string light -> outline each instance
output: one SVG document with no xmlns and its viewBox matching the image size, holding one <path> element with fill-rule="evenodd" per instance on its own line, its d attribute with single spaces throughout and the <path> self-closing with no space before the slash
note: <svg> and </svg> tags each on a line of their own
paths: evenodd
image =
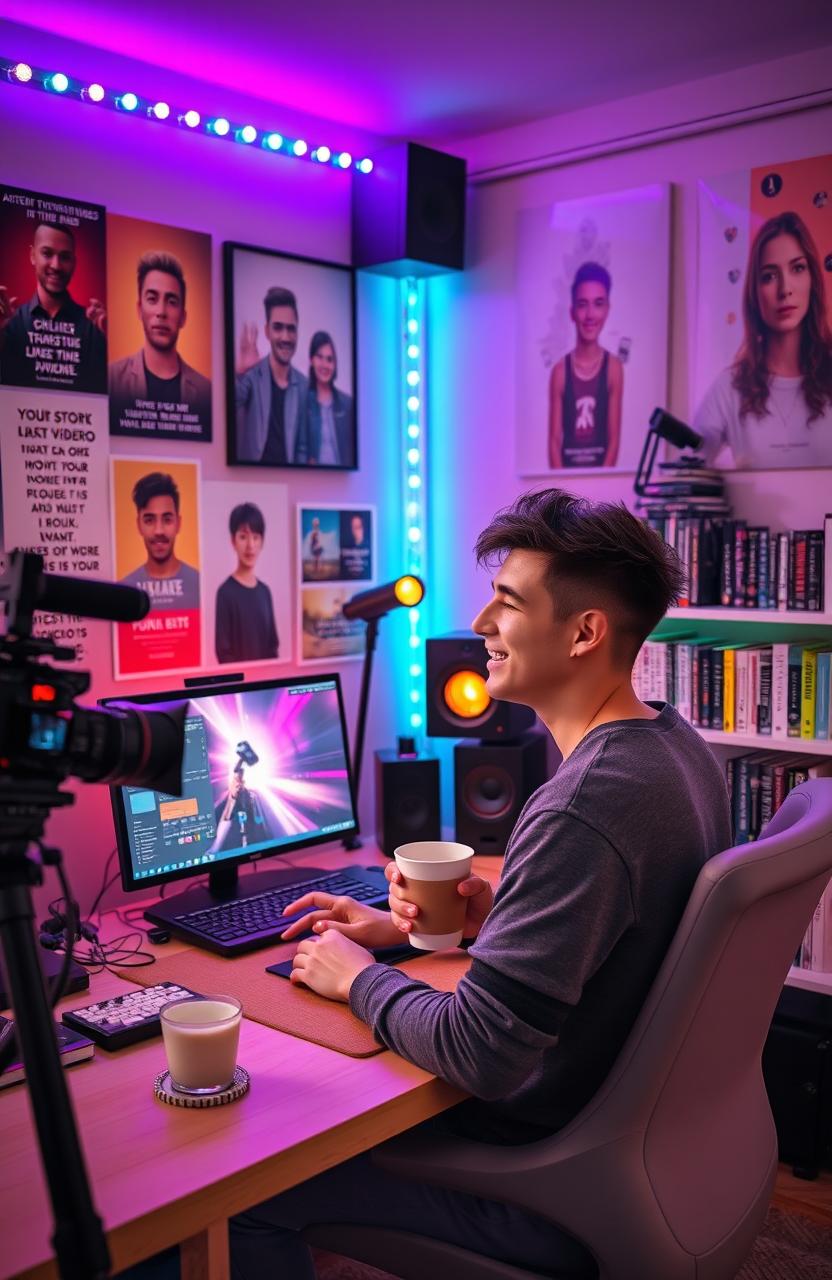
<svg viewBox="0 0 832 1280">
<path fill-rule="evenodd" d="M 288 140 L 278 131 L 259 128 L 253 123 L 236 123 L 221 115 L 203 116 L 194 109 L 181 110 L 165 102 L 140 98 L 134 91 L 106 90 L 100 83 L 76 79 L 60 71 L 33 67 L 25 62 L 0 57 L 0 77 L 11 84 L 40 90 L 95 106 L 102 106 L 153 121 L 198 132 L 202 135 L 217 138 L 250 146 L 259 141 L 265 151 L 309 160 L 344 171 L 352 169 L 363 175 L 373 173 L 374 165 L 370 157 L 355 159 L 349 151 L 335 151 L 326 144 L 317 144 L 312 149 L 305 139 Z"/>
<path fill-rule="evenodd" d="M 402 331 L 401 344 L 403 445 L 402 450 L 403 484 L 407 498 L 404 508 L 404 555 L 408 572 L 421 577 L 426 563 L 426 517 L 423 481 L 424 449 L 415 447 L 412 442 L 423 438 L 425 429 L 423 399 L 412 390 L 421 384 L 424 374 L 421 347 L 413 337 L 420 332 L 424 311 L 424 283 L 412 278 L 401 281 Z M 410 729 L 417 732 L 424 724 L 424 683 L 422 679 L 422 664 L 415 659 L 423 644 L 423 622 L 420 610 L 415 608 L 408 611 L 410 631 L 409 646 L 413 656 L 407 667 L 406 696 L 409 705 L 407 713 Z M 357 166 L 361 172 L 370 172 L 365 168 L 360 161 Z"/>
</svg>

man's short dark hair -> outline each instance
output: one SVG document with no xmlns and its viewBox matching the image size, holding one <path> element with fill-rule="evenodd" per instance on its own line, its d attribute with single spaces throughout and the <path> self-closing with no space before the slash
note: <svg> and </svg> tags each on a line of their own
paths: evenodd
<svg viewBox="0 0 832 1280">
<path fill-rule="evenodd" d="M 582 283 L 595 282 L 602 284 L 608 298 L 611 291 L 611 277 L 609 271 L 597 262 L 590 261 L 584 263 L 578 268 L 571 286 L 571 295 L 572 303 L 575 303 L 578 288 Z"/>
<path fill-rule="evenodd" d="M 613 655 L 615 662 L 633 662 L 643 642 L 682 592 L 686 575 L 674 550 L 653 530 L 626 509 L 623 503 L 593 502 L 556 488 L 521 495 L 511 506 L 499 511 L 475 543 L 478 564 L 501 563 L 512 550 L 543 552 L 550 558 L 545 584 L 553 597 L 555 616 L 560 622 L 585 609 L 601 606 L 607 614 L 614 632 Z"/>
<path fill-rule="evenodd" d="M 179 489 L 170 473 L 153 472 L 141 477 L 134 486 L 132 493 L 132 497 L 138 512 L 142 511 L 153 498 L 160 496 L 171 496 L 176 512 L 179 513 L 180 500 Z"/>
<path fill-rule="evenodd" d="M 173 255 L 163 251 L 152 250 L 146 252 L 139 258 L 137 266 L 137 277 L 138 293 L 140 298 L 146 276 L 152 271 L 159 271 L 169 275 L 178 281 L 181 291 L 181 301 L 184 309 L 186 298 L 186 286 L 183 268 L 179 260 Z"/>
<path fill-rule="evenodd" d="M 263 537 L 265 533 L 265 522 L 262 512 L 258 506 L 249 502 L 245 502 L 234 507 L 230 514 L 229 521 L 229 530 L 232 538 L 242 526 L 248 526 L 251 531 Z"/>
<path fill-rule="evenodd" d="M 264 299 L 265 316 L 267 324 L 270 319 L 271 310 L 277 307 L 290 307 L 294 310 L 296 322 L 298 318 L 298 309 L 295 295 L 291 290 L 277 286 L 272 286 L 267 292 Z"/>
<path fill-rule="evenodd" d="M 42 218 L 36 223 L 33 234 L 33 239 L 40 227 L 44 227 L 51 230 L 56 230 L 67 236 L 70 240 L 74 251 L 75 247 L 75 232 L 73 228 L 64 222 L 57 221 L 53 222 Z"/>
</svg>

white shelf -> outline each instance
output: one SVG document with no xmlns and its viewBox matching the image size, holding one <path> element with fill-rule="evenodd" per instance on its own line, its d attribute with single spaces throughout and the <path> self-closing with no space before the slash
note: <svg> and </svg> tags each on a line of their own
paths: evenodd
<svg viewBox="0 0 832 1280">
<path fill-rule="evenodd" d="M 785 984 L 827 994 L 832 994 L 832 973 L 820 972 L 792 967 L 789 971 Z"/>
<path fill-rule="evenodd" d="M 732 608 L 716 606 L 671 607 L 666 616 L 675 619 L 697 619 L 717 622 L 722 621 L 754 623 L 774 623 L 807 626 L 832 626 L 832 613 L 816 611 L 785 611 L 766 609 L 740 608 Z"/>
<path fill-rule="evenodd" d="M 796 753 L 822 755 L 832 755 L 832 740 L 817 740 L 789 737 L 775 737 L 768 735 L 738 734 L 693 726 L 705 741 L 725 746 L 734 746 Z"/>
</svg>

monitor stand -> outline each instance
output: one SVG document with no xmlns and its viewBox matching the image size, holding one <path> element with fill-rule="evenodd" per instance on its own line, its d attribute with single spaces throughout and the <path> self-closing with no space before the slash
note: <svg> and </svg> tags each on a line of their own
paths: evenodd
<svg viewBox="0 0 832 1280">
<path fill-rule="evenodd" d="M 208 872 L 208 884 L 195 883 L 145 909 L 144 916 L 148 921 L 166 928 L 174 927 L 177 917 L 217 906 L 223 902 L 248 898 L 275 887 L 285 888 L 296 882 L 302 882 L 328 873 L 325 869 L 315 866 L 292 867 L 271 871 L 259 871 L 239 878 L 237 865 L 215 865 Z"/>
</svg>

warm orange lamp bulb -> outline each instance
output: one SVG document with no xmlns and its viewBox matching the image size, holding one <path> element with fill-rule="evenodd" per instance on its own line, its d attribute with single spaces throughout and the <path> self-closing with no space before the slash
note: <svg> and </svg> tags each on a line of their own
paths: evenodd
<svg viewBox="0 0 832 1280">
<path fill-rule="evenodd" d="M 405 575 L 396 580 L 394 587 L 394 593 L 397 600 L 402 606 L 413 607 L 420 602 L 424 594 L 423 584 L 415 576 Z"/>
<path fill-rule="evenodd" d="M 491 700 L 487 691 L 484 677 L 478 672 L 471 670 L 461 670 L 455 672 L 445 683 L 443 694 L 446 706 L 457 717 L 468 720 L 480 717 L 488 707 Z"/>
</svg>

